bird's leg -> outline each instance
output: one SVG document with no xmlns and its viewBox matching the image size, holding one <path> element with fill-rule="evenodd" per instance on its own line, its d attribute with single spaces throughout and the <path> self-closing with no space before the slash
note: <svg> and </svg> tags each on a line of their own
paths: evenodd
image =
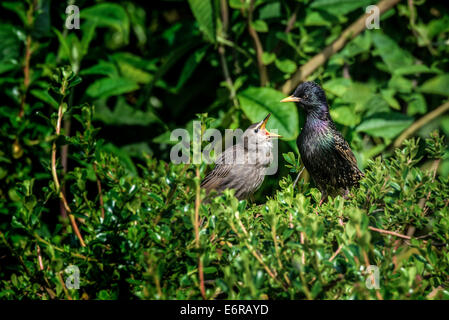
<svg viewBox="0 0 449 320">
<path fill-rule="evenodd" d="M 299 178 L 303 171 L 305 167 L 303 165 L 303 167 L 299 173 L 298 174 L 294 182 L 293 187 L 293 191 L 295 187 L 299 179 Z"/>
</svg>

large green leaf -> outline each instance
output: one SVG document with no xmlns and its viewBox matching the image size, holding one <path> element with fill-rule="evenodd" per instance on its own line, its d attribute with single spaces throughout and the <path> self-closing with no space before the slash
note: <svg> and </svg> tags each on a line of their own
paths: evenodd
<svg viewBox="0 0 449 320">
<path fill-rule="evenodd" d="M 449 96 L 449 74 L 442 74 L 428 80 L 420 87 L 420 91 L 425 93 L 438 94 L 442 95 Z"/>
<path fill-rule="evenodd" d="M 269 113 L 273 114 L 267 124 L 267 129 L 277 129 L 278 133 L 282 135 L 284 139 L 289 140 L 296 139 L 299 133 L 298 114 L 295 104 L 291 103 L 282 103 L 279 101 L 285 97 L 282 93 L 271 88 L 265 88 L 251 87 L 238 94 L 238 98 L 243 111 L 250 120 L 255 123 L 261 121 Z"/>
<path fill-rule="evenodd" d="M 399 113 L 378 113 L 369 118 L 364 120 L 356 129 L 357 132 L 365 132 L 375 137 L 392 138 L 396 137 L 398 135 L 405 129 L 413 123 L 413 118 L 407 116 Z"/>
<path fill-rule="evenodd" d="M 398 68 L 407 67 L 412 65 L 414 59 L 412 55 L 402 49 L 396 42 L 386 35 L 380 32 L 373 32 L 372 39 L 375 46 L 382 59 L 389 69 L 390 73 L 392 73 Z"/>
<path fill-rule="evenodd" d="M 211 0 L 189 0 L 188 2 L 201 30 L 211 42 L 216 42 L 216 32 L 215 17 L 214 8 L 213 4 Z"/>
<path fill-rule="evenodd" d="M 103 79 L 96 80 L 93 84 L 89 86 L 86 92 L 88 95 L 94 98 L 105 98 L 110 96 L 114 96 L 133 91 L 139 88 L 138 84 L 134 81 L 124 78 L 101 78 Z"/>
</svg>

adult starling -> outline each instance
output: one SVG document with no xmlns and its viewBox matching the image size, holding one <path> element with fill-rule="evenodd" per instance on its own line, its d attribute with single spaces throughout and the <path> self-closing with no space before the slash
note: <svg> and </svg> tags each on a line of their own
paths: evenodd
<svg viewBox="0 0 449 320">
<path fill-rule="evenodd" d="M 235 189 L 235 196 L 240 200 L 245 199 L 252 195 L 260 186 L 264 179 L 266 170 L 270 165 L 273 159 L 272 150 L 273 145 L 271 140 L 280 136 L 276 134 L 268 132 L 266 128 L 266 124 L 270 116 L 270 113 L 261 122 L 253 124 L 244 132 L 239 142 L 225 150 L 217 159 L 215 168 L 202 180 L 201 186 L 208 194 L 211 190 L 215 190 L 219 193 L 226 189 Z"/>
<path fill-rule="evenodd" d="M 336 127 L 329 113 L 329 108 L 324 91 L 318 84 L 309 81 L 303 83 L 298 86 L 292 95 L 280 101 L 283 102 L 294 102 L 303 108 L 306 114 L 306 120 L 303 128 L 298 138 L 298 144 L 301 158 L 305 167 L 320 190 L 322 194 L 320 204 L 327 199 L 328 195 L 335 196 L 339 194 L 345 196 L 349 193 L 349 188 L 353 186 L 358 186 L 358 182 L 364 175 L 358 168 L 356 159 L 350 147 Z"/>
</svg>

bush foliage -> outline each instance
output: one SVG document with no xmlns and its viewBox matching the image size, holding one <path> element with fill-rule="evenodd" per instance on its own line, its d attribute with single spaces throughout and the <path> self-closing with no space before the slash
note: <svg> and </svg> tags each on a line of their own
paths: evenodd
<svg viewBox="0 0 449 320">
<path fill-rule="evenodd" d="M 156 1 L 150 11 L 139 2 L 79 1 L 81 29 L 66 29 L 66 2 L 30 1 L 2 1 L 2 10 L 12 14 L 0 21 L 0 38 L 5 48 L 0 53 L 0 83 L 4 97 L 0 109 L 0 294 L 1 299 L 436 299 L 448 299 L 449 259 L 449 166 L 447 138 L 449 123 L 445 101 L 449 94 L 447 37 L 449 33 L 449 10 L 437 1 L 403 2 L 393 6 L 381 16 L 380 30 L 366 30 L 316 68 L 308 78 L 319 82 L 326 91 L 334 120 L 350 143 L 366 177 L 347 199 L 336 197 L 318 207 L 321 195 L 305 174 L 294 189 L 292 181 L 301 167 L 295 144 L 304 116 L 294 105 L 277 103 L 287 94 L 280 89 L 293 74 L 342 34 L 344 29 L 365 12 L 368 1 L 214 1 Z M 170 163 L 170 132 L 179 126 L 192 131 L 192 120 L 200 120 L 204 128 L 242 128 L 263 118 L 270 111 L 273 115 L 268 127 L 275 128 L 286 138 L 279 143 L 279 173 L 267 178 L 253 201 L 237 201 L 231 189 L 207 204 L 199 184 L 209 167 L 204 165 Z M 67 287 L 67 266 L 77 266 L 80 273 L 79 290 Z M 369 286 L 378 279 L 378 290 Z M 415 133 L 417 138 L 405 139 Z"/>
</svg>

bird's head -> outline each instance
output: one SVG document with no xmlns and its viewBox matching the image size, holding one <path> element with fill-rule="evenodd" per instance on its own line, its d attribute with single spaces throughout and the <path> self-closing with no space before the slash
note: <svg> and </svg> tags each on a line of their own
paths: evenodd
<svg viewBox="0 0 449 320">
<path fill-rule="evenodd" d="M 269 141 L 272 139 L 281 137 L 280 135 L 270 132 L 266 129 L 266 125 L 271 114 L 268 114 L 263 120 L 257 123 L 250 125 L 243 134 L 242 138 L 245 145 L 249 148 L 257 147 L 265 145 L 268 141 L 270 145 L 272 144 Z"/>
<path fill-rule="evenodd" d="M 323 89 L 316 83 L 311 81 L 307 81 L 302 83 L 297 87 L 292 95 L 280 101 L 283 102 L 294 102 L 298 105 L 302 107 L 307 113 L 318 111 L 323 109 L 323 108 L 327 110 L 327 102 L 325 94 Z"/>
</svg>

